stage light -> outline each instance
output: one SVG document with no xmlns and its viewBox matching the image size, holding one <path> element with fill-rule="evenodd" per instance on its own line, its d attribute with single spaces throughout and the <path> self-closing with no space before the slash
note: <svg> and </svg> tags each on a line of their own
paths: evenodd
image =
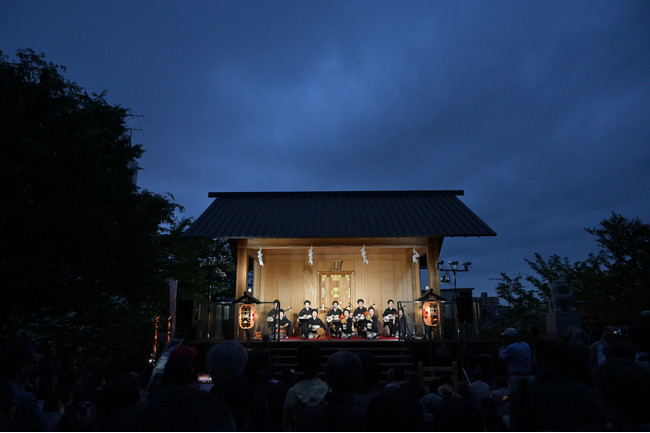
<svg viewBox="0 0 650 433">
<path fill-rule="evenodd" d="M 472 264 L 472 262 L 461 262 L 462 266 L 463 266 L 465 271 L 468 271 Z"/>
<path fill-rule="evenodd" d="M 444 262 L 443 260 L 439 260 L 437 263 L 437 266 L 439 270 L 444 266 Z"/>
<path fill-rule="evenodd" d="M 458 267 L 458 261 L 450 261 L 449 264 L 452 270 L 456 270 Z"/>
</svg>

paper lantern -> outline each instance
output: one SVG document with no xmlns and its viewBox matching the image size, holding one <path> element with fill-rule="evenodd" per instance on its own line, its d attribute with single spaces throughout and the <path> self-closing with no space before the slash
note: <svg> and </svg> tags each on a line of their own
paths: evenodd
<svg viewBox="0 0 650 433">
<path fill-rule="evenodd" d="M 434 327 L 439 326 L 439 306 L 437 302 L 432 301 L 428 301 L 423 303 L 422 309 L 424 322 L 427 326 Z"/>
<path fill-rule="evenodd" d="M 240 328 L 245 330 L 253 327 L 255 322 L 255 306 L 252 304 L 244 304 L 240 306 L 239 313 L 239 324 Z"/>
</svg>

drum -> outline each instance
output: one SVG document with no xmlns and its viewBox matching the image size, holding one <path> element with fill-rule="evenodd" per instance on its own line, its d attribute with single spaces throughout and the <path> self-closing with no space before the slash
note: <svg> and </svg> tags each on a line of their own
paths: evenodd
<svg viewBox="0 0 650 433">
<path fill-rule="evenodd" d="M 286 328 L 281 328 L 279 331 L 279 338 L 285 339 L 286 337 L 287 339 L 287 332 Z"/>
</svg>

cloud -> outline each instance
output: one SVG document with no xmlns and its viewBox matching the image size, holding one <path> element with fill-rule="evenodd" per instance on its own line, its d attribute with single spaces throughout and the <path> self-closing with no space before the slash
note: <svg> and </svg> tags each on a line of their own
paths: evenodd
<svg viewBox="0 0 650 433">
<path fill-rule="evenodd" d="M 258 2 L 208 2 L 191 5 L 117 2 L 89 6 L 71 3 L 53 5 L 48 2 L 5 3 L 0 18 L 0 46 L 6 54 L 28 46 L 67 66 L 70 78 L 92 91 L 108 90 L 108 101 L 129 107 L 145 116 L 135 137 L 148 150 L 141 161 L 140 185 L 157 192 L 171 192 L 193 218 L 206 208 L 208 191 L 416 189 L 465 189 L 463 201 L 498 232 L 497 238 L 448 239 L 443 246 L 443 256 L 474 261 L 476 269 L 466 275 L 480 289 L 492 288 L 489 278 L 501 272 L 528 272 L 523 259 L 536 251 L 584 258 L 594 247 L 582 228 L 596 225 L 613 211 L 650 221 L 649 187 L 650 85 L 650 27 L 646 24 L 650 3 L 637 1 L 619 3 L 592 1 L 528 3 L 488 2 L 330 2 L 322 3 L 291 1 L 278 3 Z"/>
</svg>

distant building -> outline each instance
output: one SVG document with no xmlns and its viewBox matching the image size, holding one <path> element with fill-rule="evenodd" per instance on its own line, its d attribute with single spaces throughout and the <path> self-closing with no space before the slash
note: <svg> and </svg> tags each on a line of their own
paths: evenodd
<svg viewBox="0 0 650 433">
<path fill-rule="evenodd" d="M 479 304 L 481 311 L 482 316 L 485 318 L 494 318 L 499 316 L 500 310 L 500 305 L 498 297 L 490 297 L 487 292 L 481 292 L 481 296 L 477 298 L 474 298 Z"/>
</svg>

